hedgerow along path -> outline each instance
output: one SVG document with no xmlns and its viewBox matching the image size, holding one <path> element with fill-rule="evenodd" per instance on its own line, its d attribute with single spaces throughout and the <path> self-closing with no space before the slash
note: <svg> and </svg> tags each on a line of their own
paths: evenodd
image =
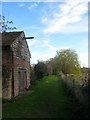
<svg viewBox="0 0 90 120">
<path fill-rule="evenodd" d="M 76 99 L 70 96 L 67 96 L 66 91 L 67 91 L 65 87 L 63 86 L 61 78 L 59 78 L 56 76 L 49 76 L 45 77 L 30 88 L 31 91 L 33 91 L 32 93 L 22 97 L 12 102 L 8 102 L 3 105 L 3 118 L 53 118 L 70 119 L 76 120 L 77 119 L 81 119 L 85 117 L 85 112 L 84 114 L 83 108 L 80 103 L 76 101 Z"/>
</svg>

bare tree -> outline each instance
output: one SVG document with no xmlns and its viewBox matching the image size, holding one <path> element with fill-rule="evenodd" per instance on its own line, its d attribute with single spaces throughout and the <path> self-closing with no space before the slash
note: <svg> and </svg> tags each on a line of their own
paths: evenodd
<svg viewBox="0 0 90 120">
<path fill-rule="evenodd" d="M 0 14 L 0 32 L 4 32 L 9 31 L 16 29 L 16 27 L 10 27 L 10 24 L 13 24 L 13 21 L 7 21 L 5 17 L 6 16 L 4 16 Z"/>
</svg>

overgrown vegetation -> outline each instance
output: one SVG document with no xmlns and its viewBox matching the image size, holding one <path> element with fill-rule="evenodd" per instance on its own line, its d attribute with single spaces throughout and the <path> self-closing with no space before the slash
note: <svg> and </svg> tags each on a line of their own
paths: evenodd
<svg viewBox="0 0 90 120">
<path fill-rule="evenodd" d="M 70 76 L 67 78 L 71 79 L 75 79 L 76 82 L 79 83 L 81 82 L 79 78 L 80 77 L 84 76 L 83 75 L 83 71 L 82 73 L 81 67 L 78 60 L 78 56 L 76 52 L 74 50 L 66 49 L 62 49 L 64 50 L 57 51 L 57 53 L 55 57 L 45 62 L 41 61 L 37 61 L 39 62 L 32 68 L 33 70 L 33 71 L 31 70 L 33 75 L 31 76 L 34 76 L 33 79 L 40 79 L 47 75 L 53 75 L 51 74 L 55 75 L 64 73 L 63 74 L 65 75 L 67 74 Z"/>
<path fill-rule="evenodd" d="M 34 70 L 36 78 L 36 79 L 40 79 L 47 75 L 48 75 L 47 68 L 46 64 L 44 62 L 40 61 L 37 61 L 39 62 L 35 65 Z"/>
</svg>

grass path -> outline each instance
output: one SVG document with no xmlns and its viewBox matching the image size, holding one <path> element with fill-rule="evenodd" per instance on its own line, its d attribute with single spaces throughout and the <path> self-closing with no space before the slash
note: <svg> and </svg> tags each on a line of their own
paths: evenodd
<svg viewBox="0 0 90 120">
<path fill-rule="evenodd" d="M 35 85 L 31 87 L 31 91 L 32 90 L 34 91 L 29 95 L 22 97 L 18 99 L 14 102 L 9 102 L 4 105 L 3 106 L 3 118 L 53 118 L 70 119 L 76 120 L 78 118 L 84 118 L 80 116 L 84 113 L 82 113 L 82 108 L 80 104 L 73 98 L 69 97 L 71 96 L 66 96 L 65 92 L 63 88 L 61 80 L 59 79 L 55 76 L 48 76 L 50 77 L 45 77 Z"/>
</svg>

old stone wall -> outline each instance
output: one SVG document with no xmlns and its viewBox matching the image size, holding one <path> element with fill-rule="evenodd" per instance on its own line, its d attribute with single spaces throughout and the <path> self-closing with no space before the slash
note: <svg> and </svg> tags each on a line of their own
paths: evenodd
<svg viewBox="0 0 90 120">
<path fill-rule="evenodd" d="M 12 75 L 12 54 L 10 50 L 10 48 L 8 45 L 6 48 L 6 46 L 2 48 L 2 86 L 3 84 L 2 89 L 2 97 L 5 98 L 10 99 L 12 94 L 11 91 L 12 93 L 12 88 L 11 90 L 12 84 L 11 85 Z"/>
<path fill-rule="evenodd" d="M 27 43 L 25 38 L 24 40 L 25 35 L 23 33 L 17 37 L 12 44 L 11 44 L 7 46 L 3 46 L 2 53 L 3 51 L 2 55 L 3 67 L 3 82 L 2 80 L 3 84 L 3 98 L 9 98 L 9 100 L 12 96 L 16 97 L 15 96 L 19 95 L 20 92 L 22 92 L 22 87 L 23 89 L 23 90 L 27 88 L 29 88 L 30 84 L 30 54 L 29 49 Z"/>
<path fill-rule="evenodd" d="M 29 88 L 30 84 L 30 63 L 16 56 L 14 56 L 14 94 L 16 97 L 19 93 L 19 69 L 26 69 L 27 77 L 27 82 L 26 80 L 27 84 L 27 88 Z"/>
</svg>

